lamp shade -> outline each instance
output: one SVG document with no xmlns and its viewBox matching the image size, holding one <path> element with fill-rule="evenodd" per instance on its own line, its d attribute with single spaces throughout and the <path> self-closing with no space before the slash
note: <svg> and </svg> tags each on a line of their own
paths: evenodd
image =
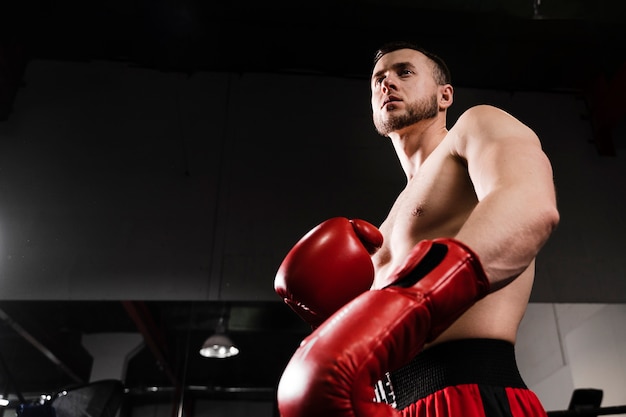
<svg viewBox="0 0 626 417">
<path fill-rule="evenodd" d="M 217 333 L 207 338 L 200 350 L 200 354 L 205 357 L 212 358 L 226 358 L 234 356 L 239 353 L 239 349 L 234 344 L 230 338 L 224 334 Z"/>
</svg>

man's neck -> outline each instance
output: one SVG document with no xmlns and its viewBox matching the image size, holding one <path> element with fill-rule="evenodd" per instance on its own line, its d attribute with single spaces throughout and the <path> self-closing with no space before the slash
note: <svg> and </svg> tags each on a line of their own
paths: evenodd
<svg viewBox="0 0 626 417">
<path fill-rule="evenodd" d="M 389 135 L 408 181 L 417 173 L 424 162 L 428 157 L 441 142 L 448 132 L 445 125 L 445 119 L 436 118 L 431 120 L 426 120 L 400 130 L 389 134 Z"/>
</svg>

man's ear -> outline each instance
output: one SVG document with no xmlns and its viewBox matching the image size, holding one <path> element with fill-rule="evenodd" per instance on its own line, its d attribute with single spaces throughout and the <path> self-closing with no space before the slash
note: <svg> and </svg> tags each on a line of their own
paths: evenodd
<svg viewBox="0 0 626 417">
<path fill-rule="evenodd" d="M 449 83 L 444 85 L 440 86 L 440 90 L 439 105 L 440 109 L 444 110 L 451 106 L 453 102 L 453 87 Z"/>
</svg>

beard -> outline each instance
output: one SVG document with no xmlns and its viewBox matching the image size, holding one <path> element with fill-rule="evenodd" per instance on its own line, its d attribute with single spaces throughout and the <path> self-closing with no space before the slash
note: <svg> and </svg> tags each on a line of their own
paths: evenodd
<svg viewBox="0 0 626 417">
<path fill-rule="evenodd" d="M 433 94 L 432 96 L 421 99 L 409 104 L 405 113 L 396 116 L 391 114 L 387 120 L 383 120 L 380 116 L 374 118 L 374 124 L 378 133 L 383 136 L 387 136 L 392 132 L 406 127 L 421 121 L 434 118 L 437 114 L 439 109 L 437 99 L 437 94 Z"/>
</svg>

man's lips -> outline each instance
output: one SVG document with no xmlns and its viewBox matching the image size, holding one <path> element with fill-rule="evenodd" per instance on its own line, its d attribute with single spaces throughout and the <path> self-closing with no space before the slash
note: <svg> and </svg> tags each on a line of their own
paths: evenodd
<svg viewBox="0 0 626 417">
<path fill-rule="evenodd" d="M 397 97 L 393 96 L 388 96 L 383 102 L 381 108 L 385 107 L 387 104 L 395 102 L 401 101 L 401 99 Z"/>
</svg>

